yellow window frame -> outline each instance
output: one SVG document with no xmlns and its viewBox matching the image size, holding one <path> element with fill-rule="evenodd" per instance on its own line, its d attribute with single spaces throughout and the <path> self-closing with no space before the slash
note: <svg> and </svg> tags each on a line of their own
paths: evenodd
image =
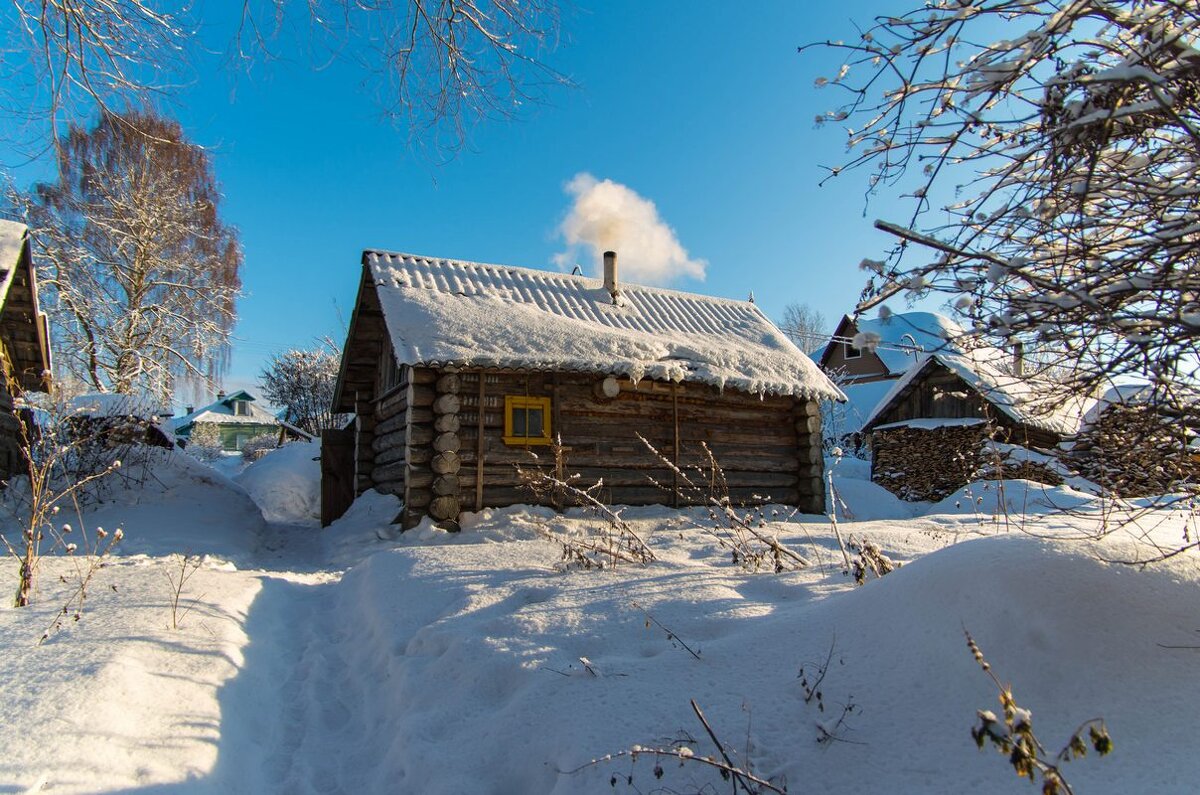
<svg viewBox="0 0 1200 795">
<path fill-rule="evenodd" d="M 550 423 L 551 398 L 547 397 L 537 397 L 510 395 L 505 397 L 504 432 L 503 440 L 505 444 L 523 446 L 548 445 L 552 443 Z M 532 408 L 541 409 L 543 420 L 542 424 L 543 436 L 514 436 L 514 410 L 527 410 Z"/>
</svg>

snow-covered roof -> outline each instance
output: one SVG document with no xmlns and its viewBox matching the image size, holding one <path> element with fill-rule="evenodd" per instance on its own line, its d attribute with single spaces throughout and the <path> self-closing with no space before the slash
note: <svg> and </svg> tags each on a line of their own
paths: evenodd
<svg viewBox="0 0 1200 795">
<path fill-rule="evenodd" d="M 429 366 L 449 365 L 590 372 L 679 381 L 695 381 L 752 392 L 842 400 L 842 392 L 751 303 L 628 284 L 620 285 L 620 297 L 615 303 L 600 280 L 577 275 L 367 250 L 363 263 L 370 269 L 398 364 Z"/>
<path fill-rule="evenodd" d="M 1147 383 L 1131 382 L 1111 386 L 1090 406 L 1083 419 L 1083 424 L 1087 426 L 1095 422 L 1103 411 L 1113 405 L 1138 406 L 1153 404 L 1162 405 L 1165 401 L 1152 385 Z M 1200 405 L 1200 388 L 1190 388 L 1185 385 L 1175 384 L 1171 400 L 1177 405 Z"/>
<path fill-rule="evenodd" d="M 879 402 L 863 427 L 869 427 L 885 410 L 896 396 L 935 363 L 940 364 L 958 376 L 994 406 L 1016 422 L 1067 436 L 1076 433 L 1089 401 L 1050 401 L 1053 393 L 1050 384 L 1035 376 L 1014 376 L 1000 366 L 1010 358 L 997 348 L 981 347 L 960 354 L 946 353 L 933 353 L 919 365 L 908 370 Z"/>
<path fill-rule="evenodd" d="M 26 224 L 8 220 L 0 219 L 0 269 L 11 270 L 15 268 L 18 262 L 27 230 Z"/>
<path fill-rule="evenodd" d="M 70 401 L 70 409 L 73 413 L 98 417 L 108 417 L 129 416 L 147 419 L 170 417 L 172 411 L 145 397 L 108 393 L 93 393 L 77 396 Z"/>
<path fill-rule="evenodd" d="M 872 319 L 859 318 L 854 322 L 859 334 L 866 338 L 865 342 L 878 344 L 874 352 L 884 363 L 890 373 L 897 374 L 904 372 L 925 355 L 936 353 L 960 353 L 962 347 L 956 342 L 967 335 L 966 330 L 951 319 L 936 313 L 915 311 L 903 313 L 895 313 Z"/>
<path fill-rule="evenodd" d="M 177 433 L 182 429 L 195 423 L 238 424 L 280 426 L 279 420 L 268 411 L 256 405 L 252 396 L 244 392 L 239 392 L 222 398 L 208 405 L 174 419 L 172 423 L 173 429 Z M 234 401 L 246 402 L 248 414 L 241 415 L 235 414 Z"/>
</svg>

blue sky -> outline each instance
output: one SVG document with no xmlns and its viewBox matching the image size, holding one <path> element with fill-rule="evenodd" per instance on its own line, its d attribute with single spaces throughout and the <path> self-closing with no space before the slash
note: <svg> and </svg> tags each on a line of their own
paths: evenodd
<svg viewBox="0 0 1200 795">
<path fill-rule="evenodd" d="M 471 131 L 472 149 L 441 166 L 407 146 L 405 134 L 384 122 L 364 72 L 349 63 L 314 70 L 303 52 L 235 75 L 216 54 L 197 63 L 194 79 L 171 108 L 193 140 L 210 148 L 225 197 L 224 219 L 239 228 L 246 255 L 233 362 L 224 387 L 253 389 L 268 354 L 330 335 L 340 340 L 352 309 L 362 248 L 375 247 L 435 256 L 553 269 L 552 257 L 566 248 L 557 231 L 571 204 L 564 186 L 580 172 L 621 183 L 652 202 L 690 255 L 708 262 L 706 280 L 680 279 L 670 287 L 741 299 L 753 292 L 762 309 L 777 320 L 787 302 L 804 302 L 824 313 L 830 325 L 852 308 L 864 281 L 856 263 L 886 251 L 890 239 L 870 226 L 875 216 L 896 217 L 888 201 L 874 200 L 864 218 L 864 172 L 820 189 L 821 165 L 835 164 L 843 154 L 843 134 L 836 128 L 815 129 L 813 117 L 837 103 L 838 93 L 813 88 L 814 77 L 837 71 L 833 53 L 796 54 L 797 45 L 819 39 L 854 36 L 853 20 L 865 25 L 881 3 L 762 2 L 752 8 L 730 3 L 674 3 L 583 0 L 565 15 L 563 43 L 546 59 L 579 86 L 557 92 L 517 123 L 488 123 Z M 220 51 L 227 35 L 217 21 L 203 36 L 206 46 Z M 15 171 L 19 185 L 38 177 L 36 166 Z M 621 251 L 623 263 L 637 252 Z"/>
</svg>

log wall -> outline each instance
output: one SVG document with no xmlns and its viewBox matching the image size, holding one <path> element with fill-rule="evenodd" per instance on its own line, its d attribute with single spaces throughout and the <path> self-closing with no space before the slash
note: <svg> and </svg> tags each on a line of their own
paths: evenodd
<svg viewBox="0 0 1200 795">
<path fill-rule="evenodd" d="M 640 433 L 662 455 L 686 468 L 706 460 L 701 443 L 711 448 L 728 481 L 730 497 L 736 502 L 774 502 L 797 505 L 808 512 L 824 512 L 823 465 L 817 404 L 788 397 L 761 397 L 702 385 L 620 380 L 620 392 L 611 400 L 598 392 L 599 376 L 573 374 L 410 368 L 402 376 L 402 386 L 376 403 L 371 482 L 379 490 L 403 496 L 405 507 L 402 523 L 409 528 L 427 514 L 444 523 L 455 522 L 460 511 L 551 500 L 537 497 L 523 484 L 517 469 L 554 469 L 552 449 L 544 446 L 518 447 L 503 443 L 505 395 L 549 397 L 551 401 L 551 432 L 565 447 L 565 469 L 586 486 L 604 480 L 603 500 L 613 504 L 671 504 L 679 502 L 672 471 L 637 438 Z"/>
</svg>

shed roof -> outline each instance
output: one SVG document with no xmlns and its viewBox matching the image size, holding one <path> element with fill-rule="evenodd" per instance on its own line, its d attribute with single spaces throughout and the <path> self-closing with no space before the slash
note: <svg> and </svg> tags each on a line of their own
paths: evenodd
<svg viewBox="0 0 1200 795">
<path fill-rule="evenodd" d="M 29 247 L 29 230 L 24 223 L 0 219 L 0 321 L 0 333 L 13 360 L 11 363 L 17 380 L 24 390 L 40 390 L 47 388 L 51 362 L 47 321 L 39 306 L 36 279 Z"/>
<path fill-rule="evenodd" d="M 598 279 L 568 274 L 370 250 L 363 253 L 363 264 L 376 292 L 398 364 L 418 366 L 464 366 L 589 372 L 678 381 L 695 381 L 757 393 L 782 394 L 812 399 L 843 399 L 837 387 L 752 303 L 629 284 L 623 285 L 616 303 Z"/>
</svg>

